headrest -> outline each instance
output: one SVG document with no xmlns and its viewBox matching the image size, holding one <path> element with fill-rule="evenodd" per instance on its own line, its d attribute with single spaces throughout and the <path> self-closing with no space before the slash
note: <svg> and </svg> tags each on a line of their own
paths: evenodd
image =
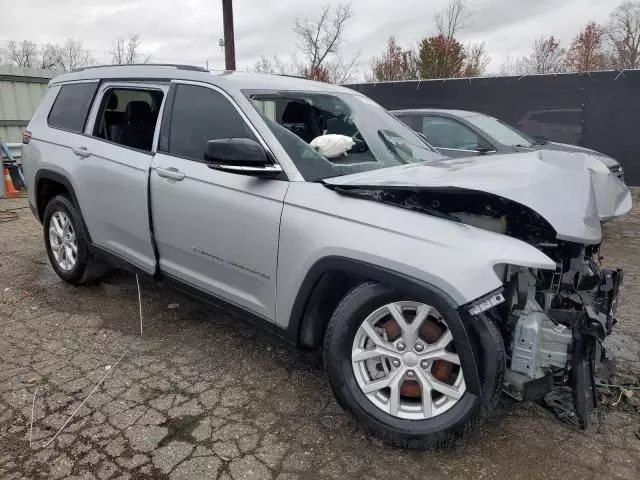
<svg viewBox="0 0 640 480">
<path fill-rule="evenodd" d="M 304 102 L 298 101 L 290 101 L 287 105 L 283 113 L 282 118 L 282 123 L 307 123 L 310 119 L 310 115 L 312 107 L 308 104 Z"/>
<path fill-rule="evenodd" d="M 117 95 L 113 92 L 112 92 L 109 97 L 106 109 L 110 110 L 114 110 L 117 109 L 118 105 L 118 99 Z"/>
<path fill-rule="evenodd" d="M 125 112 L 126 123 L 140 123 L 149 120 L 151 117 L 151 109 L 148 103 L 141 101 L 130 101 L 127 105 Z"/>
</svg>

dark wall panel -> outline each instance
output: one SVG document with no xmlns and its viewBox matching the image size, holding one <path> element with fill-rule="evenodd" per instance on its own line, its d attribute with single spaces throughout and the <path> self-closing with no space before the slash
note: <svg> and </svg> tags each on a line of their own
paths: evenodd
<svg viewBox="0 0 640 480">
<path fill-rule="evenodd" d="M 640 135 L 638 131 L 640 120 L 640 70 L 622 72 L 600 72 L 588 74 L 545 75 L 518 77 L 495 77 L 491 78 L 371 83 L 352 85 L 350 87 L 367 95 L 388 109 L 423 108 L 449 108 L 479 111 L 499 118 L 516 126 L 532 136 L 542 136 L 554 141 L 585 146 L 612 156 L 622 163 L 629 185 L 640 185 Z"/>
</svg>

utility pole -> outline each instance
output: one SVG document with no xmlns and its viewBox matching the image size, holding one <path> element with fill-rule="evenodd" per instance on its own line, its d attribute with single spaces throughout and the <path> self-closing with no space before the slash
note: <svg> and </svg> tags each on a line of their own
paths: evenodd
<svg viewBox="0 0 640 480">
<path fill-rule="evenodd" d="M 222 0 L 224 34 L 225 62 L 225 70 L 236 70 L 234 34 L 233 13 L 232 0 Z"/>
</svg>

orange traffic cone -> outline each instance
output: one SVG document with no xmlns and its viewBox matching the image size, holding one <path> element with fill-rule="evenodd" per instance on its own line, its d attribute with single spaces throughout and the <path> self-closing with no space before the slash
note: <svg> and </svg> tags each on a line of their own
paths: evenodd
<svg viewBox="0 0 640 480">
<path fill-rule="evenodd" d="M 15 189 L 8 168 L 4 168 L 4 179 L 6 192 L 6 196 L 9 197 L 15 197 L 20 196 L 21 192 Z"/>
</svg>

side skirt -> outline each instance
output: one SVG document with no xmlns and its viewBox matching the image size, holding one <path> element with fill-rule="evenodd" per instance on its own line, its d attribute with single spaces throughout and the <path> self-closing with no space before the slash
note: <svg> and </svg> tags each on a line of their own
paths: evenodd
<svg viewBox="0 0 640 480">
<path fill-rule="evenodd" d="M 283 339 L 288 343 L 295 345 L 297 338 L 291 336 L 287 330 L 279 327 L 269 320 L 254 313 L 236 304 L 232 303 L 181 280 L 173 276 L 162 272 L 158 269 L 157 273 L 151 273 L 133 265 L 127 260 L 103 248 L 92 244 L 89 248 L 93 254 L 117 268 L 121 269 L 133 274 L 137 274 L 147 279 L 159 284 L 165 284 L 200 301 L 221 309 L 250 323 L 265 332 Z"/>
</svg>

